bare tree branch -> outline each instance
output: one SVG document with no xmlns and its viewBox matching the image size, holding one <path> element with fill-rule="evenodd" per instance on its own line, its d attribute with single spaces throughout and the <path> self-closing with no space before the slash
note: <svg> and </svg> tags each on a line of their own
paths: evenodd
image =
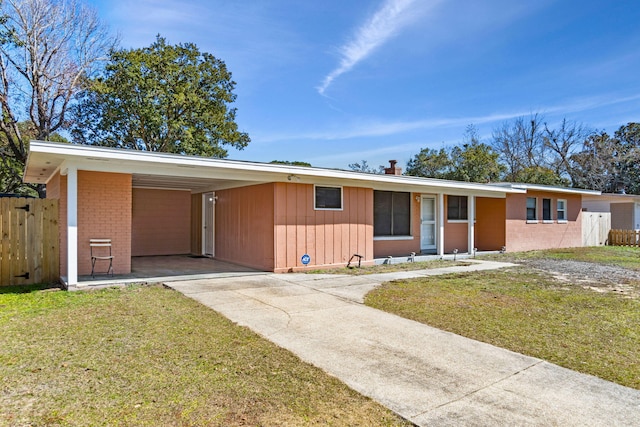
<svg viewBox="0 0 640 427">
<path fill-rule="evenodd" d="M 93 75 L 116 42 L 98 18 L 96 12 L 78 0 L 4 0 L 0 5 L 0 13 L 6 17 L 5 21 L 0 23 L 0 33 L 12 35 L 0 47 L 0 107 L 1 111 L 0 130 L 14 158 L 22 168 L 27 156 L 26 143 L 17 126 L 19 122 L 28 120 L 34 124 L 35 139 L 48 140 L 51 134 L 67 126 L 67 112 L 84 77 Z"/>
</svg>

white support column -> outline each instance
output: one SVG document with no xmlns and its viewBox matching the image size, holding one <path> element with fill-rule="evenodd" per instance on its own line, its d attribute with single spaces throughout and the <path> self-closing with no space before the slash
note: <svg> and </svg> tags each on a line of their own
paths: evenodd
<svg viewBox="0 0 640 427">
<path fill-rule="evenodd" d="M 67 266 L 68 286 L 76 286 L 78 283 L 78 227 L 77 222 L 78 188 L 78 180 L 77 167 L 73 165 L 67 168 L 67 257 Z"/>
<path fill-rule="evenodd" d="M 437 254 L 441 256 L 444 255 L 444 223 L 445 219 L 444 210 L 444 196 L 442 193 L 438 193 L 437 196 L 437 250 Z"/>
<path fill-rule="evenodd" d="M 468 196 L 468 253 L 473 255 L 473 250 L 475 246 L 475 241 L 474 237 L 475 229 L 475 196 Z"/>
</svg>

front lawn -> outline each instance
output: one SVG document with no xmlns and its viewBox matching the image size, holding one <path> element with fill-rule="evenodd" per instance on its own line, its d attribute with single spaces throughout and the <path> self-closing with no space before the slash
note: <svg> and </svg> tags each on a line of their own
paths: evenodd
<svg viewBox="0 0 640 427">
<path fill-rule="evenodd" d="M 461 335 L 545 360 L 578 371 L 590 374 L 640 390 L 640 300 L 609 293 L 598 293 L 573 284 L 558 281 L 546 275 L 520 267 L 503 270 L 449 275 L 389 282 L 368 294 L 364 300 L 367 305 Z"/>
<path fill-rule="evenodd" d="M 404 421 L 376 403 L 352 390 L 336 379 L 301 361 L 295 356 L 177 292 L 158 286 L 132 287 L 83 292 L 41 291 L 26 293 L 0 293 L 0 425 L 64 425 L 79 426 L 108 425 L 139 426 L 178 425 L 182 426 L 219 425 L 403 425 Z"/>
<path fill-rule="evenodd" d="M 502 260 L 506 261 L 515 262 L 531 259 L 549 259 L 568 260 L 595 263 L 606 265 L 610 265 L 640 271 L 640 248 L 636 247 L 610 246 L 601 246 L 597 247 L 587 247 L 556 249 L 540 251 L 535 251 L 515 253 L 509 253 L 497 255 L 491 255 L 486 257 L 498 261 Z"/>
<path fill-rule="evenodd" d="M 342 267 L 322 269 L 310 270 L 305 273 L 311 274 L 336 274 L 359 275 L 364 275 L 395 272 L 402 271 L 409 271 L 430 269 L 443 268 L 457 266 L 467 266 L 472 264 L 468 262 L 438 259 L 434 259 L 429 261 L 410 262 L 406 262 L 387 264 L 380 264 L 357 267 L 357 260 L 354 266 L 348 267 Z"/>
</svg>

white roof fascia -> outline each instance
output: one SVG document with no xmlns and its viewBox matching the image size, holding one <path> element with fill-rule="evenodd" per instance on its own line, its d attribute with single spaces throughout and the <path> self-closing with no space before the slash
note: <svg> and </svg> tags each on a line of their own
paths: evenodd
<svg viewBox="0 0 640 427">
<path fill-rule="evenodd" d="M 572 194 L 593 195 L 600 195 L 602 192 L 595 190 L 589 190 L 573 188 L 561 187 L 549 186 L 545 185 L 529 184 L 510 184 L 511 188 L 528 190 L 552 192 Z"/>
<path fill-rule="evenodd" d="M 640 195 L 628 194 L 604 193 L 599 194 L 587 196 L 584 198 L 587 200 L 593 200 L 608 201 L 614 203 L 625 203 L 640 202 Z"/>
<path fill-rule="evenodd" d="M 503 197 L 508 193 L 525 193 L 525 189 L 513 187 L 415 177 L 400 175 L 368 174 L 356 172 L 308 167 L 199 157 L 162 153 L 37 141 L 31 141 L 29 157 L 34 157 L 38 154 L 44 154 L 75 165 L 82 170 L 124 173 L 227 179 L 227 180 L 289 182 L 343 185 L 400 191 L 409 191 L 429 193 L 439 192 L 451 194 Z"/>
</svg>

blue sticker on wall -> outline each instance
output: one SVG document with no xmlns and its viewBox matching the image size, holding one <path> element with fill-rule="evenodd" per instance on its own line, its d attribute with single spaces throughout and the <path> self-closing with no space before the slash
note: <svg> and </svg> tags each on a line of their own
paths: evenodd
<svg viewBox="0 0 640 427">
<path fill-rule="evenodd" d="M 311 259 L 309 255 L 308 254 L 304 254 L 301 258 L 301 261 L 303 265 L 307 265 L 309 264 Z"/>
</svg>

